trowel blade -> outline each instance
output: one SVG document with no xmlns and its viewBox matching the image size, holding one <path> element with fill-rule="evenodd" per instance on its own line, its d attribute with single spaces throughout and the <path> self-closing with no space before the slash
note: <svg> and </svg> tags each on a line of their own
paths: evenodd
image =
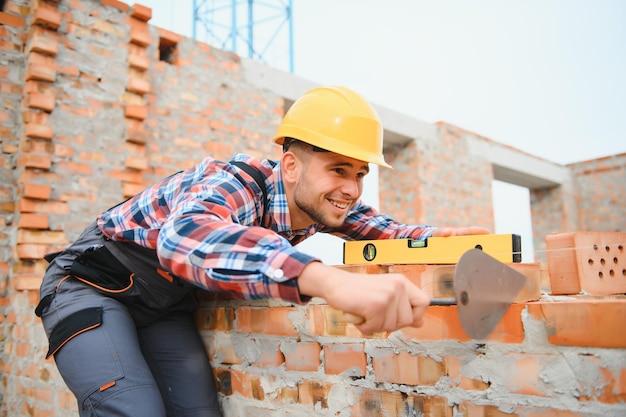
<svg viewBox="0 0 626 417">
<path fill-rule="evenodd" d="M 460 322 L 465 332 L 474 339 L 484 339 L 491 333 L 507 310 L 509 306 L 526 283 L 526 276 L 478 249 L 471 249 L 464 253 L 459 260 L 455 269 L 454 284 Z"/>
</svg>

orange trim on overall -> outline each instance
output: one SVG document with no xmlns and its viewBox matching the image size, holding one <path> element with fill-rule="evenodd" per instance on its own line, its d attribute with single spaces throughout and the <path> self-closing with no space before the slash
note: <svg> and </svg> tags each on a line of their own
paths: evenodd
<svg viewBox="0 0 626 417">
<path fill-rule="evenodd" d="M 67 274 L 69 275 L 66 275 L 58 282 L 56 287 L 56 291 L 58 291 L 60 286 L 63 282 L 71 277 L 71 275 Z"/>
<path fill-rule="evenodd" d="M 79 331 L 73 334 L 62 342 L 58 347 L 47 356 L 48 357 L 54 356 L 64 345 L 75 337 L 85 332 L 96 328 L 100 326 L 101 324 L 102 323 L 97 323 L 97 324 L 90 326 Z"/>
<path fill-rule="evenodd" d="M 168 281 L 168 282 L 173 283 L 174 278 L 173 277 L 170 273 L 164 270 L 160 269 L 157 268 L 156 272 L 162 277 Z"/>
<path fill-rule="evenodd" d="M 107 389 L 112 387 L 116 385 L 116 381 L 114 380 L 113 380 L 101 386 L 99 389 L 100 392 L 104 391 Z"/>
<path fill-rule="evenodd" d="M 95 284 L 94 283 L 87 280 L 76 275 L 74 275 L 75 278 L 80 281 L 105 292 L 112 293 L 121 293 L 126 291 L 132 287 L 134 283 L 134 273 L 130 273 L 132 274 L 129 277 L 129 284 L 127 287 L 117 290 L 111 290 Z"/>
</svg>

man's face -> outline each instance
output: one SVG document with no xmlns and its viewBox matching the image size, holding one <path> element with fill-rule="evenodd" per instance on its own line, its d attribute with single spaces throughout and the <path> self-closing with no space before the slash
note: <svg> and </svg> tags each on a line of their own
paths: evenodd
<svg viewBox="0 0 626 417">
<path fill-rule="evenodd" d="M 368 163 L 330 152 L 312 152 L 308 161 L 304 163 L 294 190 L 294 203 L 301 213 L 306 215 L 312 221 L 330 227 L 338 227 L 343 223 L 348 212 L 355 204 L 362 194 L 364 177 L 369 171 Z"/>
</svg>

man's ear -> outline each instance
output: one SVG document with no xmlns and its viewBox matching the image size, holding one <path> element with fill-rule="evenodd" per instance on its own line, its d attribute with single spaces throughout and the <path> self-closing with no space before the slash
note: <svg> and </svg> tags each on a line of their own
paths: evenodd
<svg viewBox="0 0 626 417">
<path fill-rule="evenodd" d="M 294 184 L 296 183 L 299 175 L 299 170 L 302 169 L 302 163 L 293 152 L 288 151 L 282 154 L 281 161 L 281 166 L 284 183 Z"/>
</svg>

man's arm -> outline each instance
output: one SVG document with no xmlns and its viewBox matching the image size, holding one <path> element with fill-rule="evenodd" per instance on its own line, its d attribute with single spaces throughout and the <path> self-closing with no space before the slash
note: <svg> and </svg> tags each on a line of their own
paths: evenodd
<svg viewBox="0 0 626 417">
<path fill-rule="evenodd" d="M 482 227 L 472 226 L 467 227 L 457 227 L 459 228 L 451 227 L 445 227 L 436 229 L 432 234 L 433 237 L 447 237 L 451 236 L 472 235 L 488 234 L 490 233 L 489 229 Z"/>
<path fill-rule="evenodd" d="M 337 228 L 323 230 L 323 232 L 330 233 L 346 240 L 381 239 L 388 239 L 411 238 L 421 240 L 433 236 L 439 237 L 481 234 L 486 234 L 490 233 L 488 228 L 474 226 L 466 227 L 447 227 L 439 228 L 426 225 L 418 225 L 401 223 L 384 214 L 378 212 L 377 210 L 361 201 L 359 202 L 348 215 L 343 225 Z"/>
<path fill-rule="evenodd" d="M 353 273 L 317 262 L 311 262 L 305 267 L 298 279 L 298 285 L 301 294 L 323 298 L 332 307 L 363 318 L 363 322 L 356 325 L 359 330 L 366 334 L 383 331 L 391 331 L 411 325 L 418 327 L 422 325 L 422 317 L 429 304 L 430 300 L 426 293 L 409 281 L 403 274 L 367 274 Z"/>
</svg>

